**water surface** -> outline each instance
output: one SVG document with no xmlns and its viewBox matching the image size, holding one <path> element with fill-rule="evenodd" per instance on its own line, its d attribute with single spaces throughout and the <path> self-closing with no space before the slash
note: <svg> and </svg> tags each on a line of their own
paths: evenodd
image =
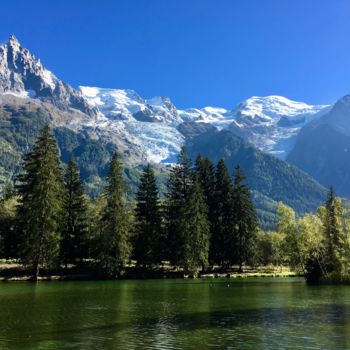
<svg viewBox="0 0 350 350">
<path fill-rule="evenodd" d="M 226 280 L 170 280 L 87 282 L 51 282 L 34 284 L 28 283 L 0 283 L 0 350 L 15 349 L 79 349 L 83 350 L 98 349 L 230 349 L 238 350 L 260 349 L 350 349 L 350 287 L 342 286 L 309 287 L 300 279 L 276 278 L 272 279 L 263 278 L 240 281 Z"/>
</svg>

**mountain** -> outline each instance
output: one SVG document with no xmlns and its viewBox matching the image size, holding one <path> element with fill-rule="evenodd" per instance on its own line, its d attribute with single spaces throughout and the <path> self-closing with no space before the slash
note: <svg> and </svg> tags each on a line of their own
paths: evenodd
<svg viewBox="0 0 350 350">
<path fill-rule="evenodd" d="M 178 132 L 181 124 L 188 122 L 207 123 L 219 129 L 226 129 L 250 142 L 263 151 L 270 153 L 284 160 L 293 146 L 295 139 L 301 128 L 309 122 L 319 118 L 329 110 L 329 106 L 322 105 L 318 106 L 313 106 L 300 102 L 293 101 L 280 96 L 256 97 L 249 98 L 231 110 L 214 107 L 207 107 L 200 109 L 194 108 L 183 110 L 176 108 L 168 97 L 155 97 L 151 99 L 144 99 L 132 90 L 101 89 L 103 88 L 82 86 L 78 89 L 86 99 L 91 107 L 97 108 L 108 121 L 108 128 L 113 129 L 113 134 L 120 133 L 122 137 L 131 140 L 138 146 L 145 158 L 149 161 L 166 163 L 174 161 L 181 146 L 185 141 Z M 96 127 L 100 129 L 106 129 L 104 120 L 96 120 Z"/>
<path fill-rule="evenodd" d="M 76 89 L 61 80 L 48 70 L 27 49 L 23 48 L 15 37 L 11 36 L 8 42 L 0 47 L 0 145 L 2 153 L 0 161 L 0 184 L 19 173 L 21 156 L 29 150 L 43 125 L 48 122 L 54 130 L 64 164 L 72 154 L 77 160 L 89 193 L 96 194 L 101 188 L 111 154 L 117 149 L 125 162 L 125 176 L 129 183 L 131 196 L 138 178 L 141 166 L 150 161 L 157 169 L 160 186 L 164 186 L 167 172 L 176 159 L 182 145 L 189 145 L 192 152 L 198 151 L 209 154 L 215 161 L 223 156 L 231 165 L 241 162 L 249 177 L 254 190 L 255 202 L 259 203 L 261 212 L 269 216 L 276 200 L 284 200 L 300 212 L 312 210 L 320 203 L 324 190 L 307 175 L 284 162 L 261 152 L 258 148 L 280 155 L 287 154 L 298 131 L 310 120 L 316 120 L 327 110 L 328 106 L 312 106 L 275 96 L 250 98 L 231 110 L 216 107 L 194 108 L 183 110 L 177 108 L 168 97 L 143 98 L 134 91 L 82 86 Z M 296 185 L 296 181 L 301 185 L 299 190 Z"/>
<path fill-rule="evenodd" d="M 9 39 L 8 43 L 0 46 L 0 92 L 26 98 L 26 97 L 37 98 L 42 101 L 49 102 L 60 109 L 66 111 L 71 108 L 76 109 L 91 116 L 97 115 L 97 110 L 90 107 L 82 96 L 80 92 L 74 89 L 60 80 L 51 72 L 43 67 L 39 59 L 36 59 L 27 49 L 22 48 L 16 37 L 12 35 Z"/>
<path fill-rule="evenodd" d="M 287 159 L 290 163 L 307 172 L 325 186 L 333 185 L 338 194 L 345 197 L 350 197 L 350 95 L 346 95 L 334 104 L 333 108 L 325 115 L 302 128 L 297 138 L 294 146 Z"/>
<path fill-rule="evenodd" d="M 178 111 L 169 98 L 165 97 L 157 97 L 147 100 L 143 99 L 133 90 L 107 89 L 103 88 L 80 86 L 79 89 L 82 94 L 88 102 L 90 106 L 95 107 L 105 116 L 109 119 L 118 121 L 123 120 L 131 121 L 136 120 L 142 122 L 153 122 L 176 123 L 180 122 Z"/>
<path fill-rule="evenodd" d="M 323 115 L 328 110 L 329 106 L 319 105 L 313 106 L 305 103 L 293 101 L 281 96 L 269 96 L 267 97 L 251 97 L 237 106 L 232 112 L 234 116 L 234 120 L 229 128 L 232 132 L 250 142 L 261 150 L 272 154 L 284 160 L 293 146 L 296 136 L 302 127 L 312 120 L 316 119 Z"/>
<path fill-rule="evenodd" d="M 169 98 L 165 97 L 157 97 L 147 100 L 140 97 L 135 91 L 130 90 L 105 89 L 94 87 L 88 87 L 80 86 L 79 90 L 85 98 L 90 106 L 99 110 L 101 117 L 94 120 L 94 127 L 102 139 L 116 137 L 120 140 L 126 140 L 126 145 L 120 147 L 127 150 L 134 155 L 135 162 L 171 163 L 175 161 L 178 153 L 184 141 L 182 134 L 177 129 L 177 125 L 182 122 L 177 110 Z"/>
</svg>

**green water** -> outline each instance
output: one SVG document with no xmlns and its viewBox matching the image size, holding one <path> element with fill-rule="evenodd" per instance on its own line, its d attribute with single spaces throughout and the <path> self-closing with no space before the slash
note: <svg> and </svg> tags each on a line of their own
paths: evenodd
<svg viewBox="0 0 350 350">
<path fill-rule="evenodd" d="M 350 349 L 350 287 L 336 286 L 307 287 L 301 279 L 261 279 L 241 282 L 229 280 L 178 280 L 83 282 L 52 282 L 35 284 L 25 283 L 0 283 L 0 349 L 79 349 L 83 350 L 94 349 L 230 349 L 238 350 L 249 349 Z"/>
</svg>

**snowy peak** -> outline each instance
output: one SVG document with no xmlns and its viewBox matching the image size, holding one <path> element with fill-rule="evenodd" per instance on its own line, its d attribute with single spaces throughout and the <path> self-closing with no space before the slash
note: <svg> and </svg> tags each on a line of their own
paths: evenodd
<svg viewBox="0 0 350 350">
<path fill-rule="evenodd" d="M 133 90 L 110 89 L 94 87 L 80 86 L 79 90 L 88 102 L 90 106 L 96 108 L 107 118 L 111 120 L 125 120 L 145 122 L 179 123 L 178 111 L 169 98 L 165 97 L 155 97 L 151 99 L 143 99 Z"/>
<path fill-rule="evenodd" d="M 0 46 L 0 93 L 7 94 L 12 94 L 19 97 L 28 98 L 36 98 L 46 102 L 50 102 L 61 110 L 66 110 L 73 108 L 90 115 L 96 115 L 97 111 L 90 108 L 80 93 L 60 80 L 50 71 L 45 68 L 40 61 L 27 49 L 23 48 L 15 36 L 11 35 L 7 43 Z"/>
<path fill-rule="evenodd" d="M 253 119 L 255 118 L 268 121 L 279 119 L 283 116 L 288 117 L 293 117 L 302 115 L 304 116 L 309 115 L 313 115 L 328 106 L 320 105 L 313 106 L 302 102 L 294 101 L 281 96 L 271 96 L 263 97 L 253 96 L 238 105 L 233 111 L 234 114 L 249 117 Z"/>
<path fill-rule="evenodd" d="M 287 156 L 294 144 L 295 138 L 303 126 L 310 121 L 318 118 L 327 113 L 330 107 L 327 105 L 309 105 L 305 103 L 291 100 L 281 96 L 271 96 L 263 97 L 253 96 L 238 105 L 232 112 L 234 120 L 229 129 L 234 133 L 244 138 L 263 151 L 271 153 L 283 159 Z"/>
</svg>

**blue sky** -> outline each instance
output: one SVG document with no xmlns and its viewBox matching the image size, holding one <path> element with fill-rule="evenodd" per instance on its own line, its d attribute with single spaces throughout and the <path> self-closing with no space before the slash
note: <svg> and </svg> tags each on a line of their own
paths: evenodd
<svg viewBox="0 0 350 350">
<path fill-rule="evenodd" d="M 134 89 L 147 98 L 156 95 L 169 96 L 178 107 L 203 107 L 209 105 L 231 108 L 240 101 L 253 95 L 283 95 L 290 98 L 316 104 L 332 102 L 350 91 L 350 1 L 346 0 L 122 0 L 78 0 L 32 1 L 17 0 L 2 2 L 1 10 L 0 40 L 5 42 L 11 33 L 15 34 L 23 45 L 31 50 L 51 70 L 59 77 L 74 86 L 82 85 Z"/>
</svg>

